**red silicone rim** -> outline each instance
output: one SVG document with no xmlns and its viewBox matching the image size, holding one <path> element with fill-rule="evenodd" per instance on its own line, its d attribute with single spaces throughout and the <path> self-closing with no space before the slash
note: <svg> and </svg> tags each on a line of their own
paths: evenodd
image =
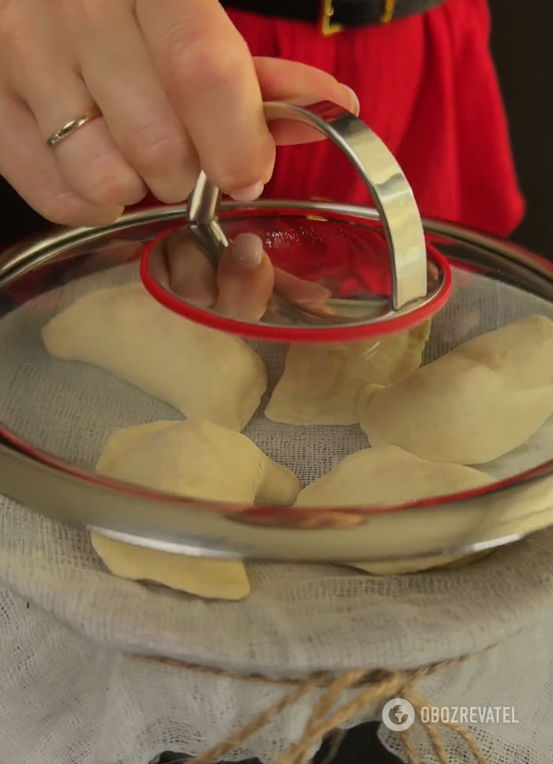
<svg viewBox="0 0 553 764">
<path fill-rule="evenodd" d="M 155 300 L 170 311 L 187 319 L 217 330 L 253 339 L 277 342 L 294 342 L 317 343 L 347 341 L 352 341 L 383 336 L 410 329 L 431 317 L 444 307 L 450 297 L 452 289 L 452 273 L 447 259 L 431 245 L 427 245 L 427 259 L 438 267 L 444 278 L 441 290 L 431 301 L 408 314 L 372 324 L 329 328 L 309 328 L 275 327 L 257 323 L 252 323 L 231 319 L 193 306 L 177 298 L 167 291 L 152 278 L 149 267 L 149 258 L 154 247 L 173 231 L 178 229 L 174 227 L 158 236 L 147 244 L 140 263 L 140 277 L 145 288 Z M 294 216 L 301 215 L 300 211 L 294 209 Z M 280 216 L 281 211 L 270 211 Z"/>
<path fill-rule="evenodd" d="M 139 497 L 192 508 L 200 510 L 206 510 L 230 516 L 274 518 L 277 524 L 279 518 L 295 517 L 297 513 L 303 511 L 303 507 L 254 507 L 250 505 L 231 504 L 214 500 L 196 499 L 161 492 L 107 477 L 65 461 L 34 446 L 0 424 L 0 435 L 18 451 L 46 466 L 66 474 L 103 487 Z M 427 508 L 437 508 L 446 501 L 452 504 L 492 493 L 496 494 L 520 484 L 530 483 L 553 474 L 553 459 L 519 474 L 478 488 L 390 506 L 373 505 L 344 507 L 322 506 L 317 508 L 318 512 L 329 512 L 347 515 L 358 515 L 365 516 L 387 514 Z"/>
</svg>

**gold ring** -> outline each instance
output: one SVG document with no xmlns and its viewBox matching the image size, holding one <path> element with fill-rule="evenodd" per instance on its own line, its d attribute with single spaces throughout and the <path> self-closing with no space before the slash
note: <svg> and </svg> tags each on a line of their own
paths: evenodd
<svg viewBox="0 0 553 764">
<path fill-rule="evenodd" d="M 67 123 L 60 129 L 51 135 L 47 140 L 48 147 L 53 147 L 71 135 L 81 127 L 101 116 L 102 116 L 100 109 L 96 106 L 77 118 Z"/>
</svg>

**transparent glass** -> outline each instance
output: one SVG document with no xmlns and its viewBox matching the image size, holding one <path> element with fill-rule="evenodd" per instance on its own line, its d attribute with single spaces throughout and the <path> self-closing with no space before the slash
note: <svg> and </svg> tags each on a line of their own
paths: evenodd
<svg viewBox="0 0 553 764">
<path fill-rule="evenodd" d="M 181 226 L 157 238 L 146 253 L 141 276 L 149 292 L 166 307 L 188 318 L 222 330 L 256 338 L 286 341 L 338 341 L 378 336 L 413 325 L 439 309 L 448 297 L 450 282 L 447 263 L 432 246 L 427 249 L 427 291 L 425 297 L 411 302 L 397 310 L 393 309 L 393 275 L 387 240 L 380 224 L 345 215 L 329 214 L 318 216 L 299 210 L 271 215 L 262 209 L 258 215 L 224 219 L 220 225 L 230 245 L 217 262 L 201 245 L 205 234 L 191 227 Z M 248 296 L 228 308 L 239 276 L 248 285 Z M 244 262 L 245 258 L 263 247 L 263 260 L 256 266 Z M 238 248 L 242 234 L 248 234 L 248 243 Z M 254 236 L 259 244 L 251 243 Z"/>
<path fill-rule="evenodd" d="M 90 316 L 80 336 L 81 348 L 88 361 L 53 357 L 46 348 L 42 330 L 56 317 L 82 297 L 98 290 L 139 282 L 139 263 L 147 244 L 164 226 L 158 224 L 109 234 L 90 245 L 54 252 L 4 278 L 0 299 L 0 411 L 4 435 L 14 434 L 16 438 L 73 466 L 92 472 L 109 438 L 115 430 L 163 420 L 182 420 L 183 412 L 147 392 L 93 362 L 101 345 L 114 342 L 124 355 L 127 339 L 141 329 L 123 311 L 106 323 L 104 315 Z M 332 225 L 333 234 L 347 240 L 347 264 L 337 262 L 331 240 L 326 237 L 327 223 L 312 215 L 308 225 L 298 225 L 296 217 L 282 218 L 266 212 L 258 217 L 224 219 L 225 231 L 231 238 L 243 230 L 265 232 L 278 220 L 278 233 L 263 239 L 276 267 L 289 267 L 298 278 L 315 279 L 337 295 L 355 299 L 372 295 L 385 299 L 389 289 L 389 272 L 384 263 L 385 243 L 377 223 Z M 461 262 L 462 247 L 429 234 L 429 242 L 451 256 L 454 289 L 448 302 L 432 320 L 421 363 L 428 364 L 469 340 L 535 313 L 553 320 L 553 304 L 529 290 L 498 280 L 493 272 Z M 277 383 L 282 376 L 290 344 L 245 340 L 265 363 L 269 383 L 260 405 L 242 431 L 270 458 L 294 471 L 303 487 L 326 474 L 346 456 L 369 447 L 370 443 L 358 423 L 292 424 L 269 420 L 264 413 Z M 510 478 L 553 459 L 553 428 L 550 419 L 519 447 L 477 468 L 496 478 Z M 158 340 L 165 344 L 165 354 L 157 352 L 156 374 L 162 379 L 171 375 L 175 353 L 187 358 L 187 348 L 160 334 Z M 319 374 L 346 386 L 330 355 L 327 371 L 318 359 Z M 144 354 L 148 355 L 153 336 L 144 339 Z M 372 343 L 371 354 L 387 338 Z M 371 506 L 371 494 L 366 495 L 366 506 Z M 346 350 L 356 343 L 343 343 Z M 186 320 L 174 315 L 174 321 Z"/>
</svg>

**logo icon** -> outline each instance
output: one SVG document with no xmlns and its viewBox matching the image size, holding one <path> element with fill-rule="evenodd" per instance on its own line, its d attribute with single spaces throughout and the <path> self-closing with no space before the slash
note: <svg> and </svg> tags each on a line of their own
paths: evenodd
<svg viewBox="0 0 553 764">
<path fill-rule="evenodd" d="M 410 702 L 401 698 L 394 698 L 386 703 L 382 712 L 382 720 L 386 727 L 394 731 L 399 732 L 405 731 L 411 727 L 415 720 L 415 710 Z"/>
</svg>

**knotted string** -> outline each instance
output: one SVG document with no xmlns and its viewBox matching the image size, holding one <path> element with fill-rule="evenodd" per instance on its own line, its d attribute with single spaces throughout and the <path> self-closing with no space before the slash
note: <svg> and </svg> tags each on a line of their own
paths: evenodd
<svg viewBox="0 0 553 764">
<path fill-rule="evenodd" d="M 135 656 L 142 659 L 153 660 L 169 666 L 232 680 L 262 683 L 289 688 L 279 700 L 252 717 L 249 721 L 207 752 L 191 760 L 186 764 L 215 764 L 220 761 L 285 710 L 294 706 L 304 697 L 317 691 L 319 695 L 299 740 L 276 757 L 274 764 L 307 764 L 312 752 L 329 733 L 335 732 L 354 719 L 395 697 L 401 697 L 413 706 L 417 720 L 424 730 L 440 764 L 453 764 L 448 757 L 438 725 L 422 719 L 423 708 L 434 708 L 416 691 L 416 684 L 421 680 L 449 667 L 461 664 L 473 656 L 469 654 L 416 669 L 392 671 L 354 669 L 337 676 L 331 672 L 324 671 L 314 672 L 302 679 L 276 679 L 259 674 L 239 675 L 220 669 L 202 666 L 168 658 L 148 656 Z M 439 725 L 449 728 L 462 738 L 477 764 L 488 764 L 479 744 L 470 731 L 458 723 L 440 719 Z M 421 760 L 415 747 L 409 729 L 398 733 L 409 764 L 421 764 Z M 331 761 L 337 750 L 336 741 L 332 752 L 327 758 Z"/>
</svg>

